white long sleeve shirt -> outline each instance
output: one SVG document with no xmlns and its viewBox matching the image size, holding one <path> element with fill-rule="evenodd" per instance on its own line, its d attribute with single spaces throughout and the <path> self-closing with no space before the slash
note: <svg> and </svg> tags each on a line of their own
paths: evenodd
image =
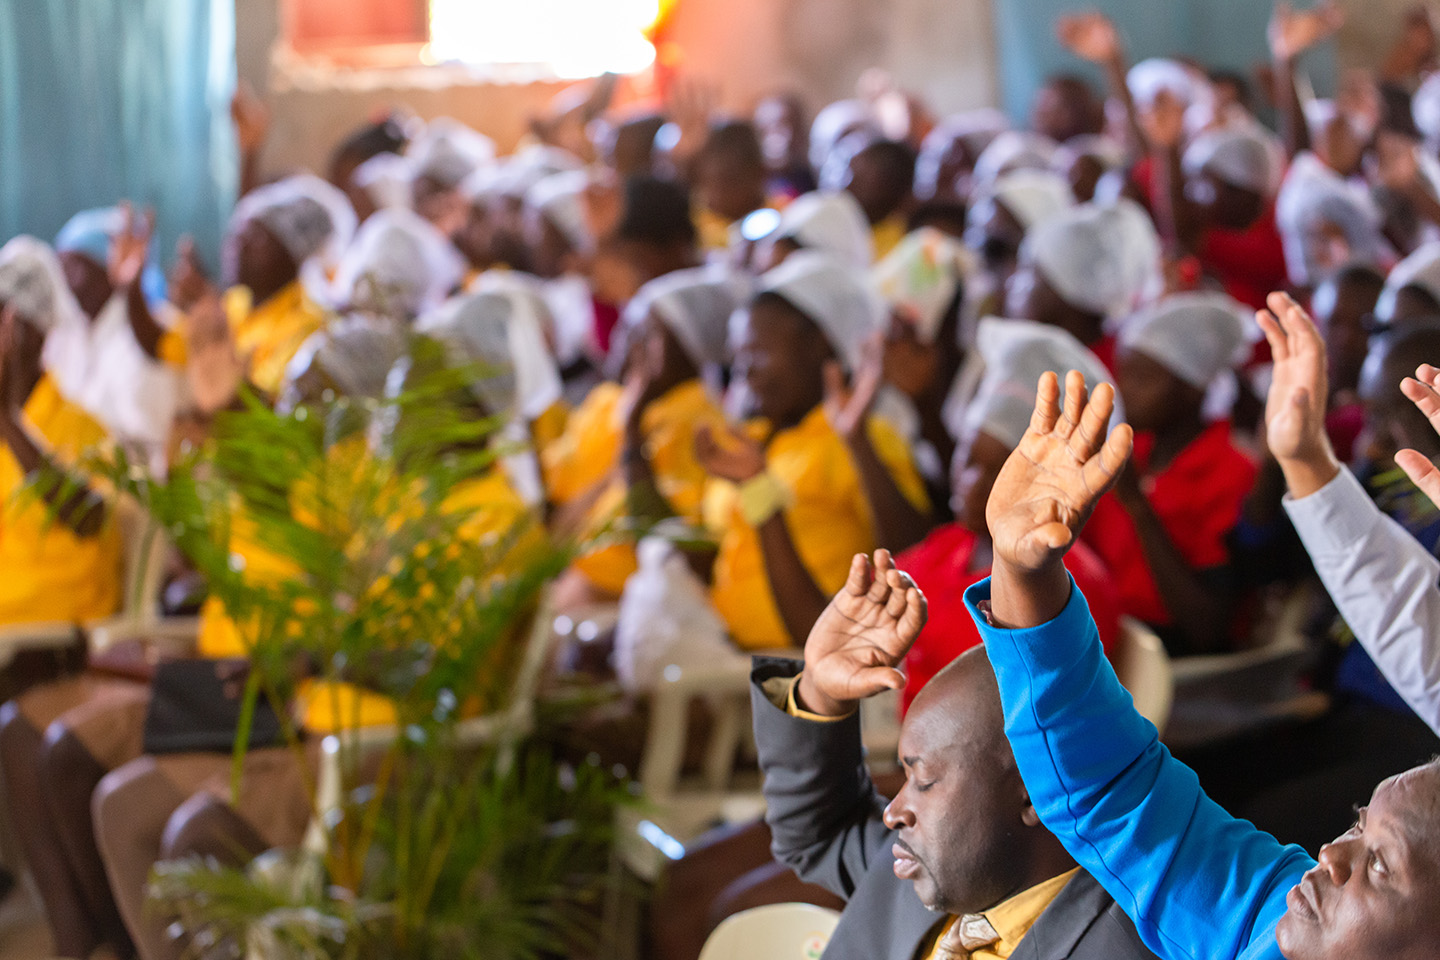
<svg viewBox="0 0 1440 960">
<path fill-rule="evenodd" d="M 1284 506 L 1321 579 L 1343 618 L 1387 680 L 1431 729 L 1440 734 L 1440 561 L 1374 504 L 1356 478 L 1344 469 L 1320 491 L 1300 499 L 1286 497 Z"/>
</svg>

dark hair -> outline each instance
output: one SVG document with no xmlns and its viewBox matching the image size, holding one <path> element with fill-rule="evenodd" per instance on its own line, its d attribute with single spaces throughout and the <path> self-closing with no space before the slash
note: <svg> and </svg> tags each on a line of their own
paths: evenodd
<svg viewBox="0 0 1440 960">
<path fill-rule="evenodd" d="M 685 190 L 675 182 L 650 176 L 641 175 L 628 178 L 624 185 L 624 209 L 615 233 L 619 239 L 661 246 L 694 245 L 697 239 L 696 230 L 692 219 L 689 198 Z"/>
<path fill-rule="evenodd" d="M 759 136 L 753 124 L 743 121 L 729 121 L 716 125 L 711 129 L 701 150 L 700 160 L 727 160 L 735 165 L 763 169 L 765 165 L 764 156 Z"/>
<path fill-rule="evenodd" d="M 916 152 L 908 144 L 895 140 L 876 139 L 869 143 L 856 153 L 854 159 L 865 157 L 877 163 L 887 182 L 897 189 L 903 188 L 908 191 L 913 183 L 916 160 Z"/>
<path fill-rule="evenodd" d="M 1335 273 L 1333 280 L 1337 287 L 1344 285 L 1362 285 L 1382 290 L 1386 283 L 1386 277 L 1375 268 L 1366 264 L 1353 263 L 1345 266 Z"/>
<path fill-rule="evenodd" d="M 907 222 L 907 233 L 926 226 L 932 226 L 949 233 L 941 224 L 960 227 L 962 234 L 967 224 L 967 207 L 962 203 L 954 201 L 936 201 L 932 200 L 918 205 L 911 214 Z"/>
<path fill-rule="evenodd" d="M 349 134 L 336 148 L 332 156 L 332 165 L 343 160 L 350 160 L 357 164 L 383 153 L 401 153 L 407 144 L 407 138 L 397 118 L 391 115 L 381 121 L 365 125 Z"/>
<path fill-rule="evenodd" d="M 1220 85 L 1224 84 L 1232 86 L 1236 89 L 1238 98 L 1241 104 L 1248 107 L 1252 104 L 1253 91 L 1249 80 L 1239 72 L 1223 69 L 1217 69 L 1209 72 L 1209 79 L 1213 85 Z"/>
</svg>

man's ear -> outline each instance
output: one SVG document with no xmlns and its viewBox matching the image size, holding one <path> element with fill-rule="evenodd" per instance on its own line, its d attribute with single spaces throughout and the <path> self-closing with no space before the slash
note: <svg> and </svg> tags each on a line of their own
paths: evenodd
<svg viewBox="0 0 1440 960">
<path fill-rule="evenodd" d="M 1043 826 L 1041 821 L 1026 791 L 1022 791 L 1022 801 L 1023 805 L 1021 815 L 1021 819 L 1023 824 L 1028 827 L 1034 828 Z"/>
</svg>

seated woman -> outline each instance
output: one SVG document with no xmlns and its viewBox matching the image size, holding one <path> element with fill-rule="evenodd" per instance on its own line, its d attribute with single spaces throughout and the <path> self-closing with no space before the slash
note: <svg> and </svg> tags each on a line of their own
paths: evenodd
<svg viewBox="0 0 1440 960">
<path fill-rule="evenodd" d="M 1063 331 L 1027 322 L 990 319 L 981 322 L 975 347 L 985 363 L 985 377 L 966 411 L 965 425 L 952 464 L 952 503 L 957 521 L 934 530 L 923 542 L 896 557 L 896 566 L 910 575 L 928 599 L 928 623 L 905 658 L 906 685 L 902 691 L 902 709 L 906 709 L 922 687 L 957 656 L 981 642 L 961 598 L 965 589 L 989 576 L 992 546 L 984 509 L 996 477 L 1027 429 L 1032 409 L 1026 395 L 1044 371 L 1082 370 L 1088 383 L 1108 382 L 1110 376 L 1096 357 Z M 1067 567 L 1089 597 L 1107 650 L 1119 635 L 1119 596 L 1101 559 L 1081 543 L 1067 557 Z"/>
<path fill-rule="evenodd" d="M 737 303 L 725 273 L 702 268 L 668 274 L 647 284 L 628 305 L 617 333 L 614 368 L 618 379 L 595 386 L 571 416 L 564 435 L 543 452 L 544 475 L 551 502 L 559 509 L 558 525 L 589 537 L 601 535 L 603 540 L 574 566 L 592 597 L 616 599 L 636 567 L 634 542 L 646 527 L 667 516 L 678 516 L 698 526 L 706 474 L 694 454 L 694 437 L 701 426 L 721 426 L 725 418 L 718 404 L 720 370 L 725 361 L 728 321 Z"/>
<path fill-rule="evenodd" d="M 1001 300 L 1007 282 L 1016 269 L 1021 246 L 1030 230 L 1075 205 L 1073 193 L 1063 177 L 1049 170 L 1022 169 L 1014 171 L 976 189 L 966 215 L 965 241 L 977 257 L 984 275 L 988 280 L 987 298 Z"/>
<path fill-rule="evenodd" d="M 232 800 L 228 787 L 231 758 L 226 753 L 169 753 L 143 756 L 109 773 L 95 790 L 95 831 L 116 901 L 144 960 L 179 955 L 180 948 L 165 934 L 165 924 L 145 909 L 145 880 L 157 860 L 177 852 L 183 826 L 200 810 L 213 817 L 222 806 L 234 842 L 214 851 L 228 855 L 252 842 L 261 848 L 298 846 L 313 812 L 307 784 L 315 774 L 287 747 L 252 749 L 246 756 L 238 798 Z M 537 545 L 541 529 L 536 516 L 511 485 L 498 459 L 492 468 L 455 486 L 441 508 L 465 515 L 459 533 L 466 541 L 503 547 L 509 559 Z M 356 684 L 325 679 L 302 681 L 291 709 L 302 729 L 314 739 L 341 729 L 396 723 L 394 704 L 385 697 Z M 202 656 L 244 657 L 256 642 L 257 623 L 229 619 L 219 606 L 206 610 L 208 630 L 202 630 Z M 266 579 L 298 576 L 288 559 L 245 541 L 246 527 L 237 523 L 231 546 L 247 554 L 246 575 Z M 482 311 L 462 314 L 444 330 L 449 346 L 462 341 L 454 327 L 504 325 L 505 317 Z M 393 377 L 377 366 L 355 368 L 366 375 L 357 382 L 364 391 L 393 389 Z M 326 498 L 345 500 L 345 468 L 328 473 Z M 343 461 L 350 456 L 369 456 L 357 433 L 356 443 L 343 442 L 331 451 Z M 395 369 L 413 372 L 426 364 L 419 346 L 414 354 L 401 359 Z M 468 330 L 464 341 L 506 341 L 493 330 Z M 298 518 L 309 499 L 301 484 L 289 493 Z M 488 414 L 477 392 L 464 403 L 481 416 Z M 382 576 L 367 599 L 379 602 L 386 588 Z M 352 379 L 342 374 L 333 378 L 337 386 Z M 405 495 L 399 495 L 396 509 L 403 511 Z M 322 351 L 315 361 L 326 362 Z"/>
<path fill-rule="evenodd" d="M 311 176 L 296 176 L 254 190 L 243 198 L 230 218 L 223 250 L 221 276 L 226 288 L 224 304 L 236 353 L 247 361 L 247 380 L 263 393 L 273 397 L 278 391 L 286 368 L 298 347 L 325 324 L 325 315 L 315 299 L 324 282 L 323 262 L 334 262 L 354 231 L 354 215 L 343 195 L 327 183 Z M 172 294 L 181 310 L 190 310 L 196 300 L 187 293 L 197 285 L 191 279 L 177 283 L 172 276 Z"/>
<path fill-rule="evenodd" d="M 760 279 L 759 291 L 734 330 L 735 386 L 743 386 L 756 419 L 743 430 L 702 430 L 697 437 L 697 455 L 712 478 L 703 507 L 705 526 L 719 537 L 710 596 L 736 643 L 744 649 L 780 648 L 802 642 L 833 591 L 845 580 L 853 554 L 876 548 L 879 530 L 906 524 L 895 515 L 929 511 L 928 500 L 904 441 L 880 418 L 864 418 L 854 430 L 833 425 L 824 408 L 826 364 L 857 371 L 863 344 L 883 328 L 884 311 L 850 266 L 819 253 L 800 251 Z"/>
<path fill-rule="evenodd" d="M 0 627 L 40 621 L 79 623 L 113 614 L 121 604 L 122 548 L 115 524 L 107 521 L 103 498 L 70 471 L 81 457 L 108 439 L 101 425 L 62 395 L 46 367 L 48 333 L 67 325 L 89 325 L 63 277 L 56 255 L 42 241 L 21 236 L 0 248 L 0 570 Z M 98 860 L 77 866 L 67 856 L 67 842 L 40 781 L 47 748 L 43 737 L 48 725 L 64 712 L 90 702 L 126 701 L 143 687 L 80 677 L 42 685 L 7 703 L 0 713 L 0 765 L 3 769 L 8 812 L 41 895 L 57 949 L 66 956 L 86 956 L 103 942 L 124 950 L 125 933 L 109 900 Z M 71 745 L 105 763 L 118 746 L 104 736 Z M 23 488 L 32 480 L 39 484 L 33 494 Z"/>
<path fill-rule="evenodd" d="M 1243 360 L 1250 347 L 1245 309 L 1222 294 L 1177 294 L 1136 316 L 1122 329 L 1117 379 L 1128 419 L 1137 432 L 1133 462 L 1112 493 L 1100 502 L 1084 538 L 1114 573 L 1124 612 L 1154 626 L 1174 656 L 1213 652 L 1229 645 L 1235 597 L 1227 573 L 1230 536 L 1258 474 L 1253 458 L 1234 445 L 1228 420 L 1207 421 L 1204 412 L 1206 392 L 1214 380 Z"/>
</svg>

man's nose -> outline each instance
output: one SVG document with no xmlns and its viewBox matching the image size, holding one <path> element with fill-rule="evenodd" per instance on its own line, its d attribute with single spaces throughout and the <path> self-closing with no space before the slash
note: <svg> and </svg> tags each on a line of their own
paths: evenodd
<svg viewBox="0 0 1440 960">
<path fill-rule="evenodd" d="M 1336 841 L 1322 846 L 1318 859 L 1319 864 L 1334 885 L 1340 886 L 1347 882 L 1352 872 L 1352 859 L 1359 845 L 1353 841 Z"/>
<path fill-rule="evenodd" d="M 890 829 L 899 829 L 903 827 L 913 827 L 915 820 L 913 813 L 905 799 L 906 791 L 904 787 L 886 807 L 883 816 L 884 824 Z"/>
</svg>

